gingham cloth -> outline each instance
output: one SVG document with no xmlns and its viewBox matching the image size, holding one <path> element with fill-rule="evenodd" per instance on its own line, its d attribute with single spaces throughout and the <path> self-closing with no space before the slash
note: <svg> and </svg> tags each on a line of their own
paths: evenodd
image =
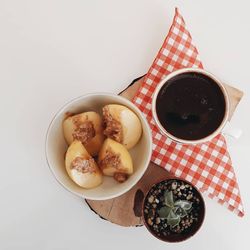
<svg viewBox="0 0 250 250">
<path fill-rule="evenodd" d="M 211 141 L 198 145 L 179 145 L 160 133 L 152 117 L 151 108 L 152 96 L 155 89 L 160 80 L 171 72 L 180 68 L 195 67 L 203 68 L 202 64 L 199 58 L 197 48 L 193 45 L 191 36 L 187 29 L 183 18 L 176 9 L 173 22 L 169 32 L 157 56 L 147 74 L 133 101 L 145 115 L 152 129 L 153 143 L 153 151 L 151 160 L 158 165 L 164 168 L 176 176 L 183 178 L 195 185 L 198 189 L 225 206 L 230 210 L 236 212 L 239 216 L 243 216 L 244 212 L 238 186 L 229 153 L 228 154 L 225 138 L 221 134 L 217 136 Z"/>
</svg>

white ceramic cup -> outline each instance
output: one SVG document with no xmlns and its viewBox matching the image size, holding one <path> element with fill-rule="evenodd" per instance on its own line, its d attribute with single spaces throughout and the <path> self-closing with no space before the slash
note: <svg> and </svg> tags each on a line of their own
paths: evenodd
<svg viewBox="0 0 250 250">
<path fill-rule="evenodd" d="M 166 78 L 162 79 L 161 81 L 156 88 L 154 94 L 153 93 L 152 106 L 152 112 L 154 120 L 159 129 L 161 133 L 165 135 L 169 138 L 178 143 L 185 144 L 194 144 L 203 143 L 210 140 L 218 135 L 218 134 L 223 133 L 230 136 L 235 138 L 239 138 L 241 134 L 241 130 L 231 128 L 231 127 L 228 121 L 229 117 L 230 105 L 230 100 L 227 92 L 222 82 L 216 77 L 212 74 L 202 69 L 194 68 L 184 68 L 186 69 L 181 69 L 173 72 L 169 74 Z M 156 110 L 156 100 L 158 95 L 160 91 L 163 86 L 167 82 L 174 77 L 184 73 L 196 73 L 204 75 L 212 79 L 220 88 L 224 96 L 225 104 L 225 113 L 222 121 L 220 125 L 214 132 L 207 136 L 203 138 L 196 140 L 187 140 L 179 138 L 169 133 L 162 125 L 159 120 Z"/>
<path fill-rule="evenodd" d="M 92 93 L 77 98 L 67 103 L 56 113 L 49 126 L 46 138 L 46 156 L 47 162 L 53 174 L 59 183 L 69 191 L 83 198 L 94 200 L 104 200 L 113 198 L 123 194 L 129 190 L 140 180 L 147 168 L 151 158 L 152 148 L 152 139 L 151 130 L 145 118 L 139 109 L 130 101 L 118 95 L 107 93 Z M 64 157 L 68 146 L 64 138 L 62 123 L 65 118 L 65 112 L 79 113 L 87 111 L 95 111 L 101 114 L 102 112 L 102 107 L 108 104 L 120 104 L 125 106 L 132 110 L 137 115 L 141 122 L 143 131 L 139 142 L 131 149 L 129 151 L 133 160 L 134 172 L 124 183 L 119 183 L 111 177 L 104 176 L 103 183 L 98 187 L 91 189 L 86 189 L 82 188 L 73 182 L 68 175 L 65 166 Z"/>
</svg>

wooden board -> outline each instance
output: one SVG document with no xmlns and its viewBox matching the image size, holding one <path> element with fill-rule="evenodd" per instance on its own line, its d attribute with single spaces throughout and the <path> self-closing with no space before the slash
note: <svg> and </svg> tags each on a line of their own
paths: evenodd
<svg viewBox="0 0 250 250">
<path fill-rule="evenodd" d="M 103 201 L 99 201 L 87 200 L 86 201 L 90 208 L 102 218 L 119 225 L 127 227 L 130 226 L 142 226 L 143 224 L 141 217 L 141 211 L 142 203 L 144 196 L 151 186 L 158 181 L 159 181 L 166 177 L 172 176 L 165 170 L 151 162 L 149 165 L 147 170 L 141 179 L 131 190 L 119 197 L 112 199 Z M 225 85 L 230 97 L 230 120 L 233 114 L 243 95 L 243 92 L 226 84 Z M 139 88 L 143 80 L 143 77 L 135 80 L 130 84 L 128 88 L 119 94 L 130 100 L 132 99 Z"/>
</svg>

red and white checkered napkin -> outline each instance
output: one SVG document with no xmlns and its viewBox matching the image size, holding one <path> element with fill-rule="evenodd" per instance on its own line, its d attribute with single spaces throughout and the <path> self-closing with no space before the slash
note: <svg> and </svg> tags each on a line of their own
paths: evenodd
<svg viewBox="0 0 250 250">
<path fill-rule="evenodd" d="M 169 32 L 158 54 L 145 78 L 143 83 L 133 101 L 145 115 L 152 129 L 153 141 L 153 148 L 152 161 L 161 166 L 175 175 L 185 179 L 193 184 L 203 192 L 207 193 L 208 196 L 216 200 L 221 204 L 225 205 L 230 210 L 236 212 L 239 216 L 243 216 L 244 212 L 242 204 L 239 190 L 232 164 L 223 135 L 219 135 L 211 141 L 198 145 L 179 145 L 160 133 L 152 117 L 151 108 L 152 96 L 155 89 L 160 80 L 171 72 L 180 68 L 195 67 L 203 67 L 198 55 L 198 51 L 192 43 L 192 39 L 190 34 L 186 28 L 185 23 L 183 18 L 176 9 L 174 20 Z"/>
</svg>

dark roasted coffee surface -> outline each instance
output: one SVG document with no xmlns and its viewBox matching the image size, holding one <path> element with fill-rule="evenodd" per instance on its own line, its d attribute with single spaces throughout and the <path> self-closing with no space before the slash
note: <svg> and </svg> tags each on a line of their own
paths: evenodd
<svg viewBox="0 0 250 250">
<path fill-rule="evenodd" d="M 192 140 L 201 139 L 211 134 L 219 127 L 223 120 L 225 112 L 225 101 L 223 93 L 218 85 L 213 80 L 206 76 L 198 73 L 184 73 L 170 79 L 161 89 L 156 100 L 156 111 L 160 122 L 165 129 L 171 134 L 181 139 Z"/>
</svg>

